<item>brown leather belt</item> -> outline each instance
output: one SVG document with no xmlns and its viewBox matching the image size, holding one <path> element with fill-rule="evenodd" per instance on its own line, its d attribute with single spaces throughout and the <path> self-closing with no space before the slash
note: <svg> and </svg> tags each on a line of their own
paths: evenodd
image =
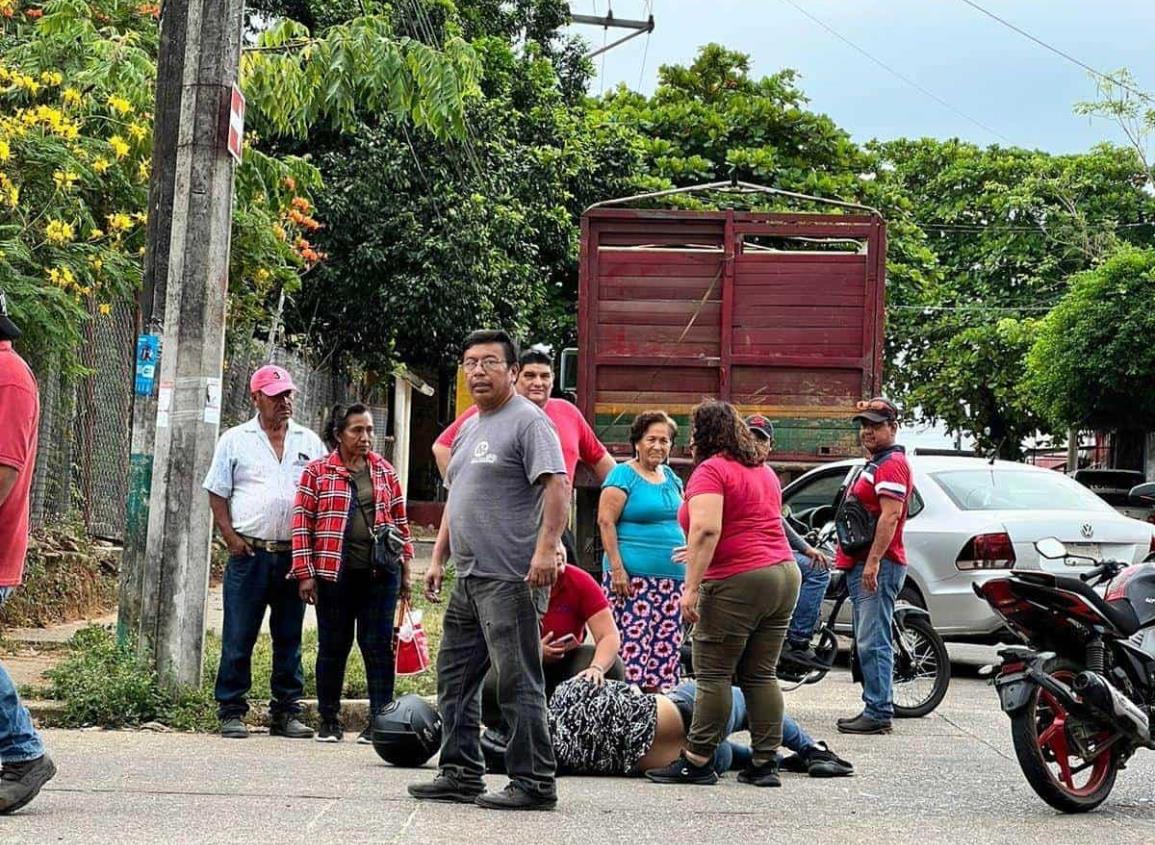
<svg viewBox="0 0 1155 845">
<path fill-rule="evenodd" d="M 289 541 L 270 541 L 239 534 L 249 546 L 255 550 L 259 550 L 266 551 L 270 553 L 284 553 L 292 551 L 292 543 Z"/>
</svg>

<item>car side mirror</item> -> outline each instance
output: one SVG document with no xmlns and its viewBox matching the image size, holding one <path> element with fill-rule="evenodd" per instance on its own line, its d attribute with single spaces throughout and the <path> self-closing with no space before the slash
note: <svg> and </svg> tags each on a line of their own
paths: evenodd
<svg viewBox="0 0 1155 845">
<path fill-rule="evenodd" d="M 1055 538 L 1046 538 L 1038 540 L 1034 544 L 1035 548 L 1042 557 L 1048 559 L 1062 559 L 1068 556 L 1065 545 L 1060 541 Z"/>
<path fill-rule="evenodd" d="M 1148 482 L 1136 486 L 1131 489 L 1128 496 L 1129 503 L 1136 506 L 1155 506 L 1155 482 Z"/>
</svg>

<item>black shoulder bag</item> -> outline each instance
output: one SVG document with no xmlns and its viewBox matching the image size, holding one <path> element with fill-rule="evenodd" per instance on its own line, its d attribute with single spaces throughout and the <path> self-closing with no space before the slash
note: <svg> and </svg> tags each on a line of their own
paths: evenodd
<svg viewBox="0 0 1155 845">
<path fill-rule="evenodd" d="M 397 572 L 401 567 L 404 539 L 398 528 L 390 521 L 379 527 L 375 527 L 375 515 L 368 514 L 358 498 L 357 503 L 368 528 L 373 541 L 371 560 L 373 568 L 389 573 Z M 354 482 L 353 487 L 356 492 L 356 486 Z"/>
</svg>

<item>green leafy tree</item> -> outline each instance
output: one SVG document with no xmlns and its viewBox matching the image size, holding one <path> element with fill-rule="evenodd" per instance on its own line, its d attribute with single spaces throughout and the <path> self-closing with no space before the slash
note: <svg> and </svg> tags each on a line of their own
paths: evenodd
<svg viewBox="0 0 1155 845">
<path fill-rule="evenodd" d="M 300 337 L 315 337 L 326 352 L 382 369 L 398 359 L 410 364 L 439 364 L 451 359 L 465 333 L 481 325 L 501 325 L 528 340 L 560 343 L 574 335 L 579 214 L 586 205 L 622 189 L 638 162 L 638 139 L 631 129 L 617 126 L 571 101 L 559 70 L 573 71 L 568 54 L 540 24 L 541 7 L 556 8 L 556 3 L 522 4 L 523 22 L 497 16 L 487 30 L 477 4 L 425 4 L 418 17 L 411 4 L 394 11 L 393 28 L 435 40 L 453 32 L 468 32 L 480 66 L 477 95 L 467 99 L 467 131 L 462 138 L 445 139 L 389 118 L 365 118 L 356 132 L 317 131 L 300 147 L 281 144 L 283 150 L 309 149 L 326 182 L 326 190 L 319 198 L 319 216 L 327 223 L 318 240 L 329 258 L 288 310 L 287 330 Z M 521 30 L 536 35 L 516 48 L 510 39 Z"/>
<path fill-rule="evenodd" d="M 1124 248 L 1100 265 L 1071 278 L 1069 290 L 1041 323 L 1035 341 L 1026 358 L 1027 368 L 1024 389 L 1040 412 L 1056 427 L 1155 430 L 1155 343 L 1155 249 Z"/>
<path fill-rule="evenodd" d="M 0 0 L 0 280 L 26 333 L 21 345 L 36 360 L 52 356 L 67 373 L 80 371 L 81 330 L 86 320 L 103 318 L 114 301 L 133 295 L 140 282 L 145 235 L 160 6 L 126 0 L 51 0 L 43 5 L 25 0 Z M 462 129 L 461 102 L 473 82 L 473 57 L 466 46 L 453 44 L 445 54 L 401 42 L 378 20 L 353 21 L 330 40 L 307 38 L 307 43 L 289 44 L 286 38 L 306 34 L 272 27 L 257 47 L 279 38 L 273 49 L 257 49 L 245 60 L 243 85 L 249 96 L 251 123 L 268 132 L 301 132 L 303 120 L 342 126 L 356 108 L 387 108 L 441 136 Z M 255 321 L 278 290 L 292 290 L 322 256 L 308 239 L 319 227 L 308 195 L 319 187 L 318 171 L 302 157 L 268 155 L 248 146 L 237 176 L 230 275 L 230 316 L 233 321 Z"/>
<path fill-rule="evenodd" d="M 981 148 L 961 141 L 895 140 L 870 146 L 882 163 L 879 177 L 909 197 L 907 217 L 925 231 L 941 272 L 923 291 L 923 298 L 904 307 L 901 336 L 896 338 L 890 375 L 897 392 L 929 418 L 943 420 L 950 430 L 970 433 L 984 451 L 1000 447 L 1003 455 L 1018 457 L 1023 438 L 1052 427 L 1048 418 L 1023 401 L 1017 390 L 1034 325 L 1063 295 L 1069 276 L 1096 264 L 1126 240 L 1144 238 L 1150 231 L 1129 225 L 1152 215 L 1151 198 L 1143 189 L 1146 178 L 1134 151 L 1101 144 L 1085 154 L 1056 156 L 1040 152 L 997 147 Z"/>
</svg>

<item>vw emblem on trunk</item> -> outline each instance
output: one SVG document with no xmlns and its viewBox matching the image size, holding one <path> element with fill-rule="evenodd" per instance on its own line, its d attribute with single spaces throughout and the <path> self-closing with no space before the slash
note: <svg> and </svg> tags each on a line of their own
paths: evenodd
<svg viewBox="0 0 1155 845">
<path fill-rule="evenodd" d="M 1084 523 L 1081 528 L 1081 533 L 1084 538 L 1091 538 L 1094 533 L 1094 529 L 1092 523 Z"/>
</svg>

